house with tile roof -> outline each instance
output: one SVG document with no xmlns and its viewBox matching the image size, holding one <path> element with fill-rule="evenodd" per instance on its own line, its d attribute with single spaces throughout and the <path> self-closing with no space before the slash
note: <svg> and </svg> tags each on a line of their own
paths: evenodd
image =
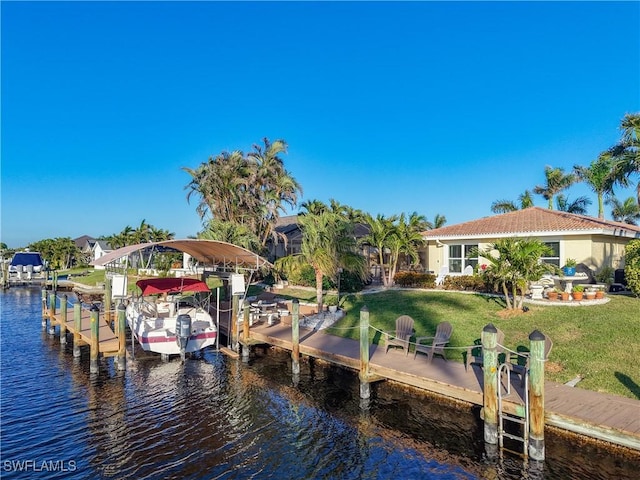
<svg viewBox="0 0 640 480">
<path fill-rule="evenodd" d="M 467 256 L 475 246 L 482 250 L 499 239 L 507 237 L 537 238 L 552 247 L 554 253 L 543 260 L 561 267 L 568 258 L 574 259 L 584 268 L 596 273 L 606 266 L 615 269 L 624 268 L 624 256 L 625 246 L 633 239 L 640 239 L 640 227 L 634 225 L 537 207 L 530 207 L 524 209 L 427 231 L 422 234 L 427 245 L 421 253 L 421 263 L 430 271 L 437 273 L 447 266 L 450 275 L 461 275 L 467 266 L 477 266 L 480 259 Z"/>
</svg>

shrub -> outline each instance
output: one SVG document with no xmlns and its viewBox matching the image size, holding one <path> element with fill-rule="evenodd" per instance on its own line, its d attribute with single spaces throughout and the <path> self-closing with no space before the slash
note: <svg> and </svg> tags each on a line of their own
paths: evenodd
<svg viewBox="0 0 640 480">
<path fill-rule="evenodd" d="M 625 249 L 625 266 L 624 270 L 627 286 L 636 296 L 640 296 L 640 240 L 631 240 Z"/>
<path fill-rule="evenodd" d="M 488 287 L 483 276 L 479 275 L 471 275 L 453 276 L 449 275 L 444 279 L 443 287 L 447 290 L 475 291 L 484 292 L 488 290 Z"/>
<path fill-rule="evenodd" d="M 395 284 L 401 287 L 432 288 L 435 288 L 435 282 L 436 276 L 432 274 L 405 271 L 401 272 L 398 272 L 394 277 Z"/>
</svg>

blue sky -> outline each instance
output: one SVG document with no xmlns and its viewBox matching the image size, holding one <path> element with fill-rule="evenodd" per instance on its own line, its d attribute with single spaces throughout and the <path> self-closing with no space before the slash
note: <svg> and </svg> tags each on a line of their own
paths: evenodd
<svg viewBox="0 0 640 480">
<path fill-rule="evenodd" d="M 14 248 L 45 238 L 110 235 L 143 221 L 183 237 L 197 234 L 202 225 L 195 209 L 198 201 L 186 202 L 188 175 L 180 167 L 194 167 L 224 150 L 249 150 L 264 137 L 285 140 L 289 145 L 284 164 L 303 187 L 303 200 L 335 200 L 376 215 L 416 211 L 431 220 L 440 213 L 452 224 L 490 215 L 491 202 L 498 199 L 517 200 L 518 195 L 544 181 L 545 164 L 570 170 L 575 164 L 587 165 L 620 138 L 619 124 L 625 113 L 640 112 L 640 4 L 636 2 L 403 2 L 256 2 L 1 2 L 2 32 L 2 227 L 0 239 Z M 593 197 L 590 213 L 596 215 L 595 197 L 582 185 L 567 191 L 570 200 L 586 194 Z M 617 191 L 619 198 L 631 197 L 633 190 Z M 547 206 L 543 198 L 535 195 L 536 205 Z"/>
</svg>

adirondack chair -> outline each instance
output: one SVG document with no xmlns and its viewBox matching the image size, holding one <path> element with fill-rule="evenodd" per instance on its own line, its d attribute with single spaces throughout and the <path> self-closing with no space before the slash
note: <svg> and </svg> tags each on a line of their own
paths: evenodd
<svg viewBox="0 0 640 480">
<path fill-rule="evenodd" d="M 446 360 L 444 348 L 449 342 L 452 334 L 453 328 L 451 324 L 445 321 L 438 324 L 436 328 L 436 334 L 432 337 L 420 337 L 416 338 L 416 347 L 414 355 L 414 360 L 419 352 L 427 354 L 429 364 L 436 354 L 441 356 Z M 427 340 L 431 340 L 431 343 L 422 345 L 421 342 Z"/>
<path fill-rule="evenodd" d="M 448 266 L 444 266 L 442 267 L 441 267 L 440 271 L 435 281 L 436 286 L 439 286 L 443 284 L 445 277 L 449 274 L 449 270 Z"/>
<path fill-rule="evenodd" d="M 518 354 L 512 354 L 511 361 L 507 364 L 510 372 L 515 373 L 521 376 L 521 387 L 524 387 L 525 383 L 525 377 L 529 370 L 530 366 L 529 349 L 523 346 L 519 346 L 517 349 Z M 548 358 L 553 346 L 552 340 L 547 336 L 545 337 L 544 358 L 545 362 Z"/>
<path fill-rule="evenodd" d="M 483 350 L 481 338 L 474 340 L 474 346 L 469 347 L 465 353 L 465 362 L 466 370 L 468 371 L 470 366 L 474 364 L 482 366 L 484 362 L 483 359 Z M 497 342 L 498 364 L 504 363 L 506 360 L 506 355 L 503 348 L 505 335 L 500 329 L 497 329 Z"/>
<path fill-rule="evenodd" d="M 385 353 L 388 353 L 388 349 L 391 347 L 399 347 L 404 349 L 406 355 L 408 355 L 409 347 L 409 341 L 413 333 L 414 320 L 409 315 L 402 315 L 396 319 L 396 327 L 395 331 L 384 332 L 385 338 L 386 349 Z"/>
</svg>

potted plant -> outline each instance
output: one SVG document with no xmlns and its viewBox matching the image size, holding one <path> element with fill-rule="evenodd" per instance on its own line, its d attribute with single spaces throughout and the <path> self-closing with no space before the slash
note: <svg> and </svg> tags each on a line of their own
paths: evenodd
<svg viewBox="0 0 640 480">
<path fill-rule="evenodd" d="M 564 275 L 567 276 L 573 276 L 575 275 L 577 263 L 575 259 L 569 258 L 567 258 L 565 264 L 563 268 Z"/>
<path fill-rule="evenodd" d="M 575 285 L 572 290 L 572 296 L 574 300 L 579 301 L 583 300 L 584 292 L 584 286 L 582 285 Z"/>
<path fill-rule="evenodd" d="M 566 301 L 568 301 L 570 296 L 570 293 L 565 291 L 561 291 L 560 294 L 561 300 Z"/>
<path fill-rule="evenodd" d="M 595 299 L 596 293 L 597 288 L 593 287 L 589 287 L 585 289 L 585 294 L 584 292 L 585 297 L 587 300 L 591 300 Z"/>
<path fill-rule="evenodd" d="M 336 297 L 328 297 L 325 301 L 325 303 L 328 307 L 329 312 L 333 314 L 334 313 L 336 313 L 338 308 L 337 299 Z"/>
<path fill-rule="evenodd" d="M 602 287 L 597 287 L 595 297 L 596 299 L 600 299 L 604 298 L 604 288 Z"/>
<path fill-rule="evenodd" d="M 558 299 L 559 292 L 558 289 L 554 288 L 547 292 L 547 297 L 550 301 L 554 301 Z"/>
</svg>

